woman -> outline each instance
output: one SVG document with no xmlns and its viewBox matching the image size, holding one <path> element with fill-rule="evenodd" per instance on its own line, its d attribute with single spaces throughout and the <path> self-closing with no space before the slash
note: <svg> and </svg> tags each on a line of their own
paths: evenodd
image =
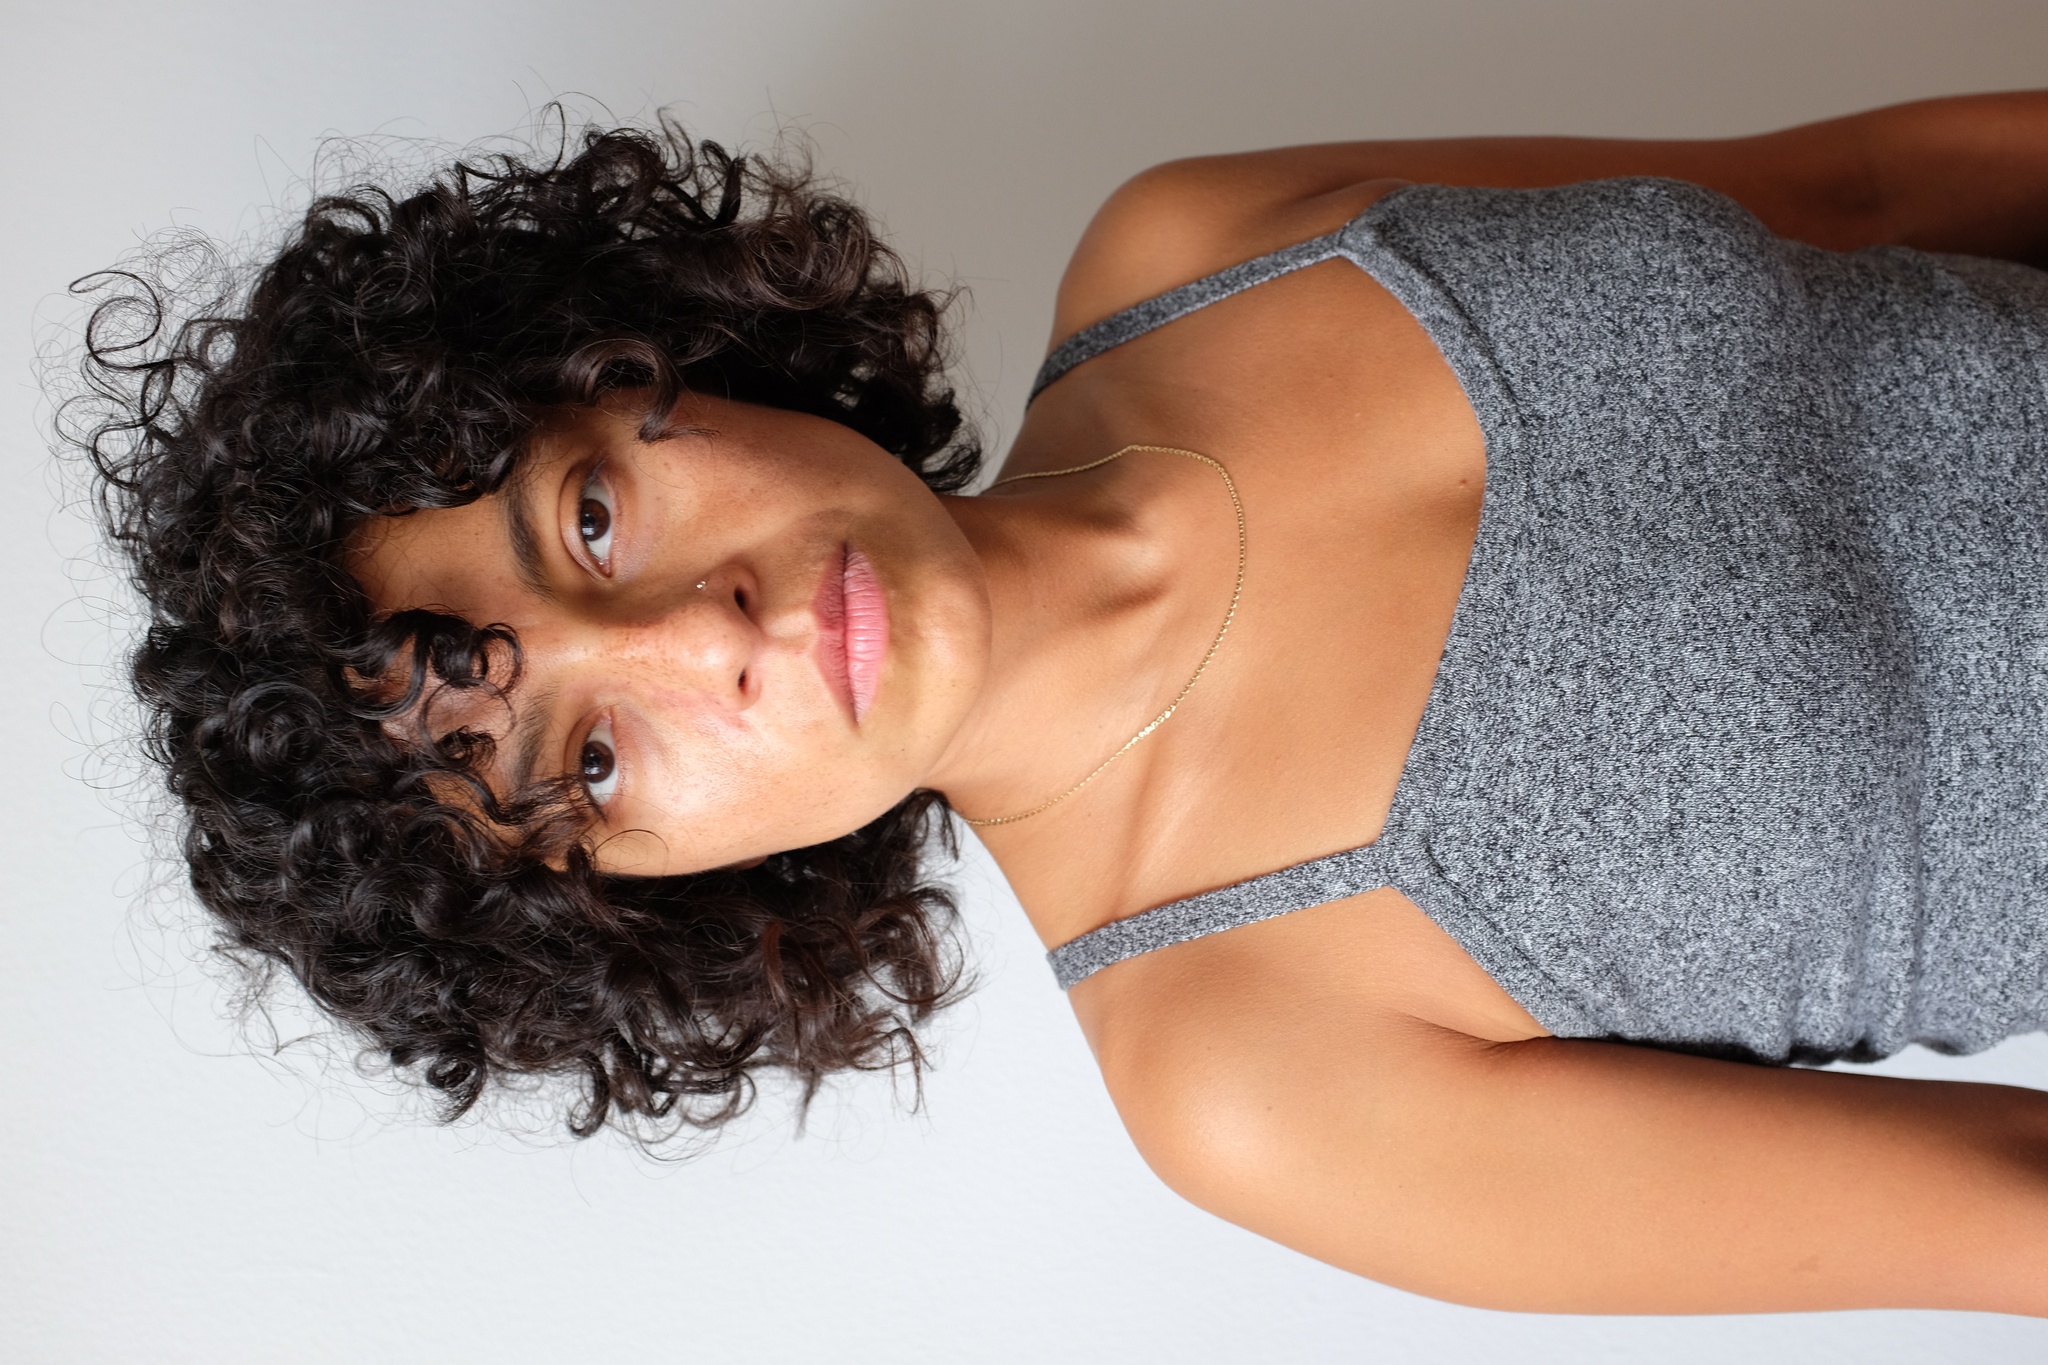
<svg viewBox="0 0 2048 1365">
<path fill-rule="evenodd" d="M 676 135 L 602 134 L 556 164 L 460 168 L 403 200 L 369 190 L 319 203 L 243 298 L 171 332 L 153 292 L 118 289 L 95 319 L 93 373 L 114 408 L 91 440 L 155 619 L 135 666 L 173 787 L 187 805 L 193 884 L 241 950 L 289 969 L 324 1006 L 465 1109 L 494 1077 L 537 1071 L 580 1084 L 572 1125 L 723 1121 L 766 1066 L 800 1078 L 918 1059 L 911 1028 L 955 989 L 945 896 L 918 876 L 919 847 L 943 802 L 978 826 L 1047 944 L 1134 1141 L 1165 1181 L 1208 1210 L 1338 1265 L 1431 1295 L 1510 1309 L 1671 1313 L 1918 1305 L 2048 1314 L 2048 1095 L 1754 1064 L 1987 1045 L 2043 1024 L 2048 902 L 2044 872 L 2048 301 L 2048 257 L 2048 96 L 1940 100 L 1735 142 L 1477 141 L 1331 145 L 1177 163 L 1138 176 L 1097 214 L 1061 283 L 1052 356 L 996 486 L 961 498 L 977 462 L 939 377 L 938 301 L 913 290 L 858 211 L 794 174 L 746 168 Z"/>
</svg>

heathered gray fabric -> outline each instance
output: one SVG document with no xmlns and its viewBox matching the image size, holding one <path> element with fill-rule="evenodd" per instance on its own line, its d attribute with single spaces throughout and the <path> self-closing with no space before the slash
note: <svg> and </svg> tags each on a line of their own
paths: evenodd
<svg viewBox="0 0 2048 1365">
<path fill-rule="evenodd" d="M 1778 240 L 1728 199 L 1680 182 L 1633 179 L 1526 192 L 1417 186 L 1387 196 L 1337 234 L 1280 255 L 1289 263 L 1341 254 L 1369 272 L 1420 319 L 1462 382 L 1488 442 L 1486 498 L 1471 563 L 1433 690 L 1379 842 L 1137 915 L 1054 950 L 1062 986 L 1134 954 L 1391 883 L 1419 905 L 1544 1026 L 1562 1037 L 1608 1037 L 1773 1061 L 1881 1057 L 1912 1041 L 1964 1053 L 2048 1023 L 2048 391 L 2048 275 L 2019 266 L 1887 248 L 1840 255 Z M 1055 351 L 1039 386 L 1088 356 L 1270 274 L 1256 261 L 1089 329 Z"/>
<path fill-rule="evenodd" d="M 1155 297 L 1080 331 L 1056 347 L 1042 364 L 1029 395 L 1034 400 L 1041 390 L 1076 364 L 1219 300 L 1279 276 L 1341 255 L 1339 241 L 1342 230 L 1262 256 Z"/>
</svg>

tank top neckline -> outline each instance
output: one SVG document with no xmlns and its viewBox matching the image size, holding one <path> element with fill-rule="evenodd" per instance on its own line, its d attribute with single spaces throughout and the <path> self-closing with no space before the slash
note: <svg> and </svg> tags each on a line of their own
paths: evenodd
<svg viewBox="0 0 2048 1365">
<path fill-rule="evenodd" d="M 1046 957 L 1062 990 L 1118 961 L 1220 931 L 1356 895 L 1394 883 L 1399 863 L 1396 845 L 1408 826 L 1418 778 L 1417 757 L 1438 707 L 1434 682 L 1397 780 L 1394 796 L 1378 837 L 1372 843 L 1333 852 L 1117 919 L 1052 949 Z M 1311 265 L 1342 257 L 1366 270 L 1366 260 L 1379 253 L 1370 225 L 1395 201 L 1415 187 L 1403 187 L 1381 197 L 1352 220 L 1329 233 L 1267 253 L 1156 295 L 1077 331 L 1053 348 L 1035 377 L 1030 399 L 1079 364 L 1223 299 Z M 1477 536 L 1439 663 L 1438 677 L 1455 640 L 1478 554 Z M 1482 498 L 1481 536 L 1487 523 L 1485 507 L 1492 499 L 1492 443 L 1489 439 L 1487 488 Z"/>
</svg>

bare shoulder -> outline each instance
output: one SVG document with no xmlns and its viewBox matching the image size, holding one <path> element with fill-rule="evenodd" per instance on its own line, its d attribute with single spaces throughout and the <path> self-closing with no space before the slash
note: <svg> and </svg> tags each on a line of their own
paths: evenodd
<svg viewBox="0 0 2048 1365">
<path fill-rule="evenodd" d="M 1439 1003 L 1462 992 L 1455 961 L 1401 948 L 1401 937 L 1346 929 L 1399 906 L 1361 896 L 1122 962 L 1075 988 L 1074 1004 L 1132 1140 L 1164 1183 L 1207 1211 L 1315 1257 L 1389 1284 L 1457 1302 L 1521 1311 L 1668 1313 L 1928 1307 L 2048 1314 L 2048 1095 L 2017 1088 L 1754 1066 L 1623 1044 L 1554 1038 L 1470 1016 L 1450 1027 Z"/>
<path fill-rule="evenodd" d="M 1084 232 L 1062 278 L 1056 301 L 1052 343 L 1148 298 L 1251 258 L 1334 230 L 1405 181 L 1386 179 L 1331 185 L 1328 170 L 1299 154 L 1307 149 L 1280 150 L 1174 161 L 1146 170 L 1119 187 L 1099 209 Z"/>
<path fill-rule="evenodd" d="M 1241 1152 L 1247 1132 L 1229 1116 L 1266 1109 L 1268 1081 L 1287 1082 L 1295 1067 L 1273 1065 L 1277 1055 L 1306 1063 L 1316 1037 L 1332 1028 L 1345 1040 L 1343 1064 L 1360 1074 L 1411 1072 L 1420 1056 L 1438 1057 L 1547 1035 L 1541 1025 L 1486 974 L 1464 949 L 1400 892 L 1388 887 L 1161 950 L 1116 965 L 1074 988 L 1073 1003 L 1113 1097 L 1140 1148 L 1164 1178 L 1179 1187 L 1220 1153 Z"/>
</svg>

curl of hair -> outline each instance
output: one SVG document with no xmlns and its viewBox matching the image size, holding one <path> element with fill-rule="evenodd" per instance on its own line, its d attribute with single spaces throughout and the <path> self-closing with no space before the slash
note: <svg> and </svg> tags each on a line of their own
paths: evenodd
<svg viewBox="0 0 2048 1365">
<path fill-rule="evenodd" d="M 647 1139 L 720 1125 L 748 1107 L 764 1067 L 794 1076 L 807 1099 L 831 1072 L 921 1065 L 915 1027 L 961 988 L 953 903 L 919 865 L 933 827 L 948 838 L 941 797 L 919 792 L 861 830 L 748 868 L 653 880 L 603 876 L 561 791 L 495 796 L 480 776 L 490 741 L 465 732 L 437 745 L 404 720 L 436 688 L 506 688 L 518 674 L 517 642 L 505 631 L 419 610 L 380 619 L 343 565 L 345 543 L 367 518 L 467 503 L 505 484 L 545 414 L 630 390 L 646 396 L 643 438 L 656 438 L 681 393 L 708 393 L 824 416 L 862 432 L 943 492 L 968 483 L 980 458 L 943 377 L 942 298 L 916 288 L 861 210 L 791 165 L 735 156 L 663 122 L 657 129 L 587 129 L 554 153 L 459 160 L 403 195 L 369 185 L 315 199 L 272 257 L 226 299 L 175 320 L 174 292 L 147 266 L 111 271 L 74 286 L 94 299 L 69 437 L 96 469 L 103 520 L 147 601 L 150 620 L 131 667 L 148 719 L 146 746 L 182 807 L 191 883 L 234 953 L 285 967 L 320 1006 L 437 1095 L 445 1118 L 466 1113 L 496 1080 L 537 1075 L 567 1081 L 569 1129 L 584 1136 L 610 1124 Z M 363 682 L 406 677 L 402 696 Z"/>
</svg>

